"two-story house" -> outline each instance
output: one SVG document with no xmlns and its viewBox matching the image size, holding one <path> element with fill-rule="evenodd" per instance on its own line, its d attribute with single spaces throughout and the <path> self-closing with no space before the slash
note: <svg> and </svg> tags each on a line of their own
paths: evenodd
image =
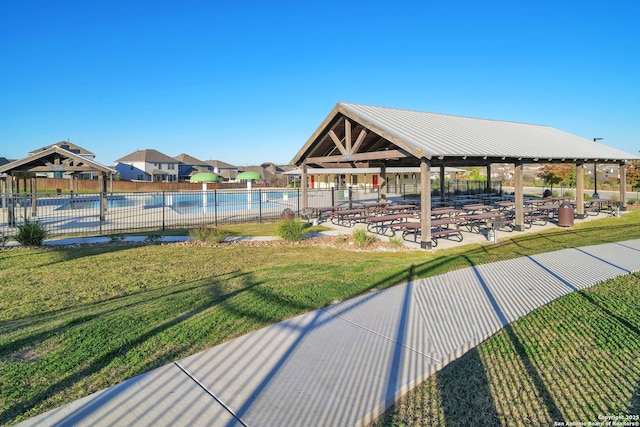
<svg viewBox="0 0 640 427">
<path fill-rule="evenodd" d="M 214 172 L 214 167 L 205 162 L 187 154 L 183 153 L 174 157 L 179 163 L 179 167 L 178 176 L 179 181 L 188 181 L 191 175 L 201 172 Z"/>
<path fill-rule="evenodd" d="M 206 163 L 213 168 L 213 172 L 227 180 L 234 179 L 239 172 L 238 167 L 218 160 L 210 160 Z"/>
<path fill-rule="evenodd" d="M 150 181 L 154 182 L 158 181 L 177 182 L 180 162 L 174 158 L 153 149 L 145 149 L 133 152 L 117 160 L 114 169 L 120 174 L 121 178 L 127 180 Z"/>
</svg>

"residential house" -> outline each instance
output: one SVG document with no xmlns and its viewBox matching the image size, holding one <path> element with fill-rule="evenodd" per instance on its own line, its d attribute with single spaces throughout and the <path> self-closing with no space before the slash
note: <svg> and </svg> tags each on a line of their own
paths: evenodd
<svg viewBox="0 0 640 427">
<path fill-rule="evenodd" d="M 115 170 L 119 173 L 120 177 L 125 180 L 151 181 L 153 182 L 158 181 L 177 182 L 180 162 L 174 158 L 153 149 L 136 150 L 136 151 L 116 160 Z"/>
<path fill-rule="evenodd" d="M 256 172 L 261 175 L 263 181 L 269 186 L 274 186 L 283 187 L 287 186 L 291 179 L 288 175 L 283 175 L 283 173 L 292 168 L 286 170 L 282 167 L 270 162 L 266 162 L 258 166 L 248 166 L 239 168 L 242 172 L 249 171 Z"/>
<path fill-rule="evenodd" d="M 179 162 L 178 171 L 178 181 L 188 181 L 193 174 L 201 172 L 215 172 L 213 166 L 203 161 L 184 153 L 176 156 L 173 158 Z"/>
<path fill-rule="evenodd" d="M 220 176 L 226 180 L 229 180 L 235 178 L 239 171 L 237 166 L 232 165 L 218 160 L 210 160 L 205 162 L 213 168 L 212 172 Z"/>
</svg>

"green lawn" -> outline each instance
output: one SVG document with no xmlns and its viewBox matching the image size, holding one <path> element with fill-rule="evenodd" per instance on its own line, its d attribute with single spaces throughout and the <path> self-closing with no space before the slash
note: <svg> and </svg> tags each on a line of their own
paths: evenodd
<svg viewBox="0 0 640 427">
<path fill-rule="evenodd" d="M 433 376 L 398 401 L 387 415 L 376 422 L 373 426 L 443 426 L 448 425 L 503 426 L 552 426 L 557 422 L 586 422 L 598 423 L 601 416 L 640 415 L 640 273 L 610 280 L 585 291 L 572 293 L 549 304 L 510 325 Z M 626 422 L 640 422 L 630 417 Z"/>
<path fill-rule="evenodd" d="M 0 251 L 0 424 L 11 424 L 109 386 L 141 373 L 283 319 L 367 292 L 407 281 L 411 270 L 415 277 L 424 277 L 467 266 L 575 246 L 640 238 L 640 210 L 623 216 L 585 223 L 570 229 L 555 229 L 544 233 L 521 235 L 496 245 L 467 245 L 451 250 L 432 252 L 360 252 L 313 246 L 248 247 L 233 245 L 218 247 L 175 245 L 141 245 L 110 244 L 93 246 L 7 250 Z"/>
</svg>

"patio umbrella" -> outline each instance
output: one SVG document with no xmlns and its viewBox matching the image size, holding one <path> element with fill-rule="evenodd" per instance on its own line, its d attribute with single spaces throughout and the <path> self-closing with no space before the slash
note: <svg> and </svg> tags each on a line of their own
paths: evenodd
<svg viewBox="0 0 640 427">
<path fill-rule="evenodd" d="M 214 173 L 206 172 L 200 172 L 202 173 L 197 173 L 190 177 L 190 182 L 202 182 L 203 198 L 203 208 L 207 206 L 207 197 L 206 193 L 207 189 L 207 182 L 219 182 L 220 179 L 219 176 Z"/>
</svg>

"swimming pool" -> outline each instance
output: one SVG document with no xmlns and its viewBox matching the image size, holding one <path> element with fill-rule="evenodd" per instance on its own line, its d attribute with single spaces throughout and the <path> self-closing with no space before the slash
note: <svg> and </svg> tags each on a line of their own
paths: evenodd
<svg viewBox="0 0 640 427">
<path fill-rule="evenodd" d="M 107 209 L 120 208 L 134 208 L 151 209 L 167 207 L 179 214 L 212 213 L 216 211 L 223 212 L 235 210 L 260 210 L 281 209 L 295 204 L 298 197 L 298 193 L 290 193 L 279 191 L 272 191 L 254 190 L 250 192 L 245 191 L 225 192 L 216 191 L 198 192 L 173 192 L 146 194 L 133 194 L 107 196 Z M 63 200 L 61 205 L 54 209 L 58 211 L 100 209 L 99 196 L 95 196 L 81 196 Z"/>
<path fill-rule="evenodd" d="M 100 209 L 100 203 L 99 196 L 92 196 L 90 197 L 77 197 L 69 199 L 53 210 L 69 210 L 92 209 Z M 135 201 L 127 199 L 123 196 L 107 196 L 107 208 L 128 207 L 135 205 Z"/>
</svg>

